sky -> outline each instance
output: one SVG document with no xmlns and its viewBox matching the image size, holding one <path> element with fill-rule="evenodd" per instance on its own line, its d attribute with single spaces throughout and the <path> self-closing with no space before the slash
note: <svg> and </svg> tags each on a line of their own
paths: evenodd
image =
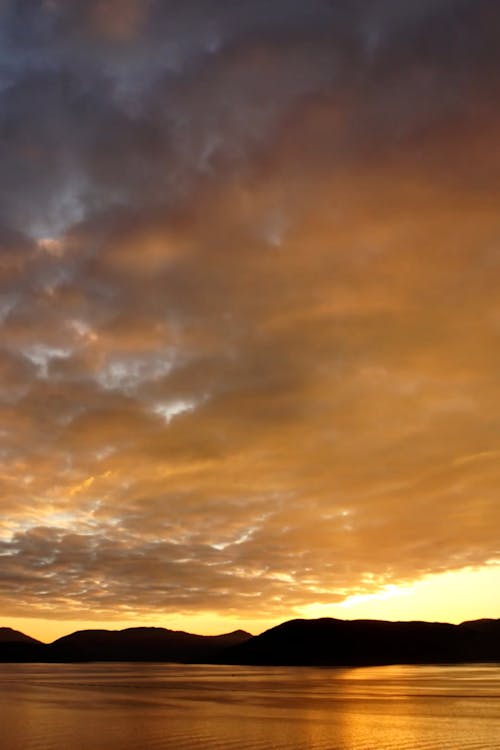
<svg viewBox="0 0 500 750">
<path fill-rule="evenodd" d="M 77 628 L 154 624 L 213 634 L 242 627 L 255 632 L 292 617 L 370 617 L 451 621 L 500 616 L 500 241 L 500 104 L 500 4 L 492 0 L 0 0 L 0 623 L 47 640 Z"/>
</svg>

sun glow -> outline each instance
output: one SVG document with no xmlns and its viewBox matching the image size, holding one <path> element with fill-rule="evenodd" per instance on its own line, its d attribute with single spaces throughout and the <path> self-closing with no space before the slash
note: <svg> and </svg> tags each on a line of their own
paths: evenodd
<svg viewBox="0 0 500 750">
<path fill-rule="evenodd" d="M 497 601 L 500 588 L 500 565 L 496 563 L 479 568 L 470 568 L 426 576 L 416 582 L 399 585 L 391 584 L 371 593 L 350 595 L 339 604 L 315 604 L 301 608 L 302 615 L 306 617 L 336 617 L 344 619 L 428 620 L 458 623 L 471 619 L 477 619 L 495 616 L 495 611 L 492 612 L 492 602 Z"/>
</svg>

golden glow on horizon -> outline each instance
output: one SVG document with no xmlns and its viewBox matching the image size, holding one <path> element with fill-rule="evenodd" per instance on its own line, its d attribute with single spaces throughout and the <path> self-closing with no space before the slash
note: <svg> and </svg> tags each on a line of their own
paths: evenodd
<svg viewBox="0 0 500 750">
<path fill-rule="evenodd" d="M 122 620 L 50 620 L 39 618 L 2 618 L 2 625 L 13 628 L 44 642 L 49 642 L 75 631 L 85 629 L 103 629 L 118 630 L 131 627 L 145 626 L 160 627 L 206 635 L 216 635 L 241 629 L 256 635 L 289 619 L 330 617 L 349 620 L 358 619 L 374 619 L 400 621 L 418 620 L 458 623 L 468 620 L 499 617 L 500 613 L 496 604 L 500 587 L 500 565 L 494 564 L 478 569 L 468 569 L 427 576 L 419 581 L 403 585 L 389 585 L 377 593 L 351 596 L 340 604 L 311 604 L 277 618 L 228 617 L 211 613 L 160 616 L 156 614 Z"/>
<path fill-rule="evenodd" d="M 100 629 L 119 630 L 127 628 L 144 626 L 153 627 L 161 627 L 204 635 L 218 635 L 239 629 L 243 629 L 253 634 L 257 634 L 275 625 L 278 621 L 226 617 L 210 614 L 204 615 L 177 615 L 161 617 L 157 615 L 146 615 L 137 617 L 133 619 L 107 620 L 55 620 L 38 618 L 16 617 L 8 617 L 2 618 L 2 626 L 12 628 L 44 642 L 48 643 L 67 634 L 84 629 Z"/>
<path fill-rule="evenodd" d="M 458 571 L 452 571 L 427 576 L 416 582 L 403 585 L 386 585 L 381 592 L 362 595 L 353 595 L 338 605 L 312 605 L 302 608 L 302 612 L 307 618 L 326 617 L 337 617 L 341 619 L 361 619 L 416 620 L 448 622 L 457 624 L 467 620 L 500 617 L 500 610 L 498 604 L 498 593 L 500 589 L 500 565 L 494 564 L 477 569 L 468 568 Z"/>
</svg>

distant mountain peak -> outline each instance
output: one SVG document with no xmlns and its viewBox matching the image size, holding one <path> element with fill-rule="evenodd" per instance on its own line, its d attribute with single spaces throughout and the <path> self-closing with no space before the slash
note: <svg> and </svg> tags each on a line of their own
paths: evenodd
<svg viewBox="0 0 500 750">
<path fill-rule="evenodd" d="M 23 643 L 38 644 L 41 642 L 29 636 L 28 636 L 21 632 L 13 629 L 9 627 L 0 627 L 0 643 Z"/>
</svg>

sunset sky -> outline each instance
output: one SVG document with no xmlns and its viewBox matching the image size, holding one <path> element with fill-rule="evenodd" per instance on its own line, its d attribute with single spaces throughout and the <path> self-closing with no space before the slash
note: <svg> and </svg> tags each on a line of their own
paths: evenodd
<svg viewBox="0 0 500 750">
<path fill-rule="evenodd" d="M 46 640 L 78 628 L 155 624 L 211 634 L 241 627 L 257 632 L 288 618 L 326 616 L 459 621 L 500 614 L 500 2 L 490 0 L 0 0 L 0 622 Z"/>
</svg>

